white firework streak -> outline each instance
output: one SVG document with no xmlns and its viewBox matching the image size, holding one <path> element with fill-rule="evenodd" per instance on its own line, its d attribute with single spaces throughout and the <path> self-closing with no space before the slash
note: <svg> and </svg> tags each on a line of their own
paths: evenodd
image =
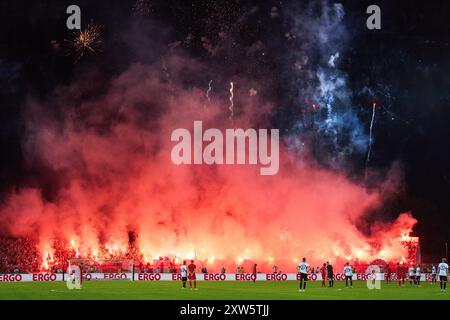
<svg viewBox="0 0 450 320">
<path fill-rule="evenodd" d="M 229 97 L 230 104 L 229 108 L 230 112 L 230 116 L 229 119 L 233 121 L 234 113 L 234 83 L 232 82 L 230 82 L 230 99 Z"/>
<path fill-rule="evenodd" d="M 376 103 L 373 103 L 373 109 L 371 122 L 370 127 L 369 142 L 368 155 L 367 153 L 366 165 L 369 163 L 371 155 L 372 144 L 373 140 L 373 126 L 375 117 L 376 107 Z"/>
<path fill-rule="evenodd" d="M 213 80 L 210 80 L 208 86 L 208 90 L 206 92 L 206 97 L 208 101 L 209 103 L 210 101 L 210 93 L 212 89 L 212 84 Z"/>
</svg>

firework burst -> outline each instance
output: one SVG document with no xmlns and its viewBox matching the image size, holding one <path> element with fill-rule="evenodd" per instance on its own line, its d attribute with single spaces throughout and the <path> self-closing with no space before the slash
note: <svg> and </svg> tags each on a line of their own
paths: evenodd
<svg viewBox="0 0 450 320">
<path fill-rule="evenodd" d="M 78 30 L 74 32 L 71 39 L 65 40 L 68 45 L 68 49 L 67 56 L 71 56 L 74 58 L 74 62 L 76 63 L 85 56 L 96 54 L 96 53 L 101 51 L 100 49 L 101 41 L 100 34 L 101 27 L 97 25 L 90 25 L 84 30 Z"/>
</svg>

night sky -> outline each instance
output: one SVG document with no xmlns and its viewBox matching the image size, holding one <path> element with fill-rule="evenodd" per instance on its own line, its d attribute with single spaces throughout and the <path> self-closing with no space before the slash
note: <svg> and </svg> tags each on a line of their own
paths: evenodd
<svg viewBox="0 0 450 320">
<path fill-rule="evenodd" d="M 203 86 L 212 77 L 225 85 L 236 74 L 259 83 L 261 95 L 268 101 L 278 106 L 270 122 L 285 135 L 308 135 L 308 128 L 297 123 L 308 104 L 308 87 L 303 83 L 299 91 L 293 84 L 288 66 L 295 64 L 298 58 L 287 53 L 302 45 L 301 41 L 289 39 L 296 11 L 306 10 L 309 1 L 169 1 L 17 1 L 1 0 L 0 5 L 0 200 L 4 202 L 11 191 L 26 186 L 40 187 L 48 200 L 59 186 L 46 164 L 34 161 L 22 150 L 26 128 L 23 117 L 27 98 L 33 97 L 43 99 L 57 88 L 92 72 L 112 77 L 124 71 L 134 62 L 149 63 L 159 58 L 160 54 L 172 48 L 209 66 L 204 76 L 184 79 L 185 86 Z M 450 184 L 450 3 L 446 1 L 341 1 L 345 10 L 344 22 L 347 32 L 341 44 L 339 69 L 347 78 L 354 114 L 363 126 L 364 133 L 368 134 L 374 100 L 382 107 L 377 109 L 373 134 L 372 158 L 366 168 L 366 150 L 352 150 L 340 161 L 330 156 L 335 150 L 330 144 L 312 139 L 315 160 L 319 166 L 342 171 L 351 179 L 372 188 L 378 187 L 374 176 L 386 174 L 393 167 L 398 168 L 400 184 L 393 190 L 386 190 L 385 206 L 367 214 L 367 220 L 361 223 L 362 230 L 374 219 L 390 221 L 400 213 L 410 211 L 419 222 L 414 229 L 414 234 L 421 237 L 422 256 L 427 261 L 435 261 L 445 254 L 444 243 L 449 240 Z M 91 22 L 101 26 L 102 42 L 96 54 L 83 57 L 77 64 L 67 52 L 65 39 L 71 38 L 71 32 L 66 29 L 66 7 L 71 4 L 80 5 L 82 12 L 82 28 Z M 366 29 L 366 7 L 376 3 L 382 8 L 382 30 Z M 104 90 L 101 84 L 93 84 L 89 94 L 96 95 Z M 57 117 L 60 111 L 50 105 L 48 111 Z M 309 48 L 312 60 L 316 51 Z M 147 50 L 150 42 L 154 50 Z M 310 45 L 315 39 L 308 39 Z"/>
</svg>

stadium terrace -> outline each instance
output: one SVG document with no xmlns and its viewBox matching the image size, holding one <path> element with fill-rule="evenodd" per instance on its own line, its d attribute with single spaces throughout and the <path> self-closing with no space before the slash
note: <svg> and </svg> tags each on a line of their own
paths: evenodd
<svg viewBox="0 0 450 320">
<path fill-rule="evenodd" d="M 60 240 L 53 240 L 48 245 L 49 251 L 43 253 L 39 248 L 39 243 L 31 239 L 19 238 L 15 239 L 0 239 L 0 273 L 34 273 L 38 272 L 57 273 L 62 273 L 67 271 L 70 263 L 76 263 L 82 265 L 83 273 L 120 273 L 132 269 L 137 273 L 177 273 L 183 260 L 189 259 L 185 257 L 171 255 L 155 257 L 151 259 L 146 258 L 141 251 L 134 243 L 128 243 L 128 250 L 116 250 L 102 246 L 97 249 L 95 255 L 91 252 L 80 254 L 80 250 L 72 245 L 70 241 Z M 251 270 L 253 264 L 257 263 L 262 272 L 271 273 L 294 272 L 296 268 L 296 262 L 288 259 L 235 259 L 227 260 L 217 259 L 213 260 L 196 256 L 197 265 L 203 273 L 220 273 L 231 272 L 242 275 L 245 280 L 245 273 Z M 421 264 L 419 238 L 415 237 L 402 237 L 401 242 L 405 249 L 406 256 L 386 261 L 382 259 L 377 258 L 375 253 L 371 260 L 350 259 L 352 264 L 357 272 L 364 272 L 369 265 L 378 265 L 383 268 L 387 266 L 394 266 L 399 262 L 403 264 Z M 335 257 L 330 259 L 336 266 L 341 267 L 348 260 L 343 257 Z M 318 272 L 319 267 L 324 261 L 320 258 L 310 256 L 310 261 L 318 266 L 313 270 Z M 372 246 L 377 247 L 376 240 Z"/>
</svg>

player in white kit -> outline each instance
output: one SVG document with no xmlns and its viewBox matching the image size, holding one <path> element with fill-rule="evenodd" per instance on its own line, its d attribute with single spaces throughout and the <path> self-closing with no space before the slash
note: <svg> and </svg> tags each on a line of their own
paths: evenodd
<svg viewBox="0 0 450 320">
<path fill-rule="evenodd" d="M 446 290 L 446 286 L 448 274 L 448 266 L 446 258 L 443 258 L 441 263 L 438 265 L 438 269 L 440 281 L 440 284 L 441 292 L 445 292 Z"/>
<path fill-rule="evenodd" d="M 416 283 L 420 288 L 420 286 L 421 270 L 419 264 L 416 268 L 416 274 L 415 272 L 416 279 Z"/>
<path fill-rule="evenodd" d="M 182 289 L 186 289 L 187 275 L 187 270 L 186 261 L 183 261 L 183 263 L 181 267 L 182 286 Z"/>
<path fill-rule="evenodd" d="M 300 274 L 300 287 L 299 292 L 305 292 L 306 288 L 306 284 L 308 279 L 308 273 L 310 269 L 310 267 L 305 258 L 303 258 L 301 263 L 298 266 L 298 271 Z"/>
<path fill-rule="evenodd" d="M 348 281 L 350 281 L 350 285 L 352 289 L 353 288 L 352 283 L 353 272 L 352 268 L 349 264 L 349 262 L 347 262 L 344 268 L 343 272 L 344 272 L 346 284 L 346 288 L 348 288 Z"/>
<path fill-rule="evenodd" d="M 414 285 L 412 284 L 415 283 L 415 269 L 413 265 L 411 265 L 408 270 L 408 276 L 410 281 L 410 285 Z"/>
</svg>

